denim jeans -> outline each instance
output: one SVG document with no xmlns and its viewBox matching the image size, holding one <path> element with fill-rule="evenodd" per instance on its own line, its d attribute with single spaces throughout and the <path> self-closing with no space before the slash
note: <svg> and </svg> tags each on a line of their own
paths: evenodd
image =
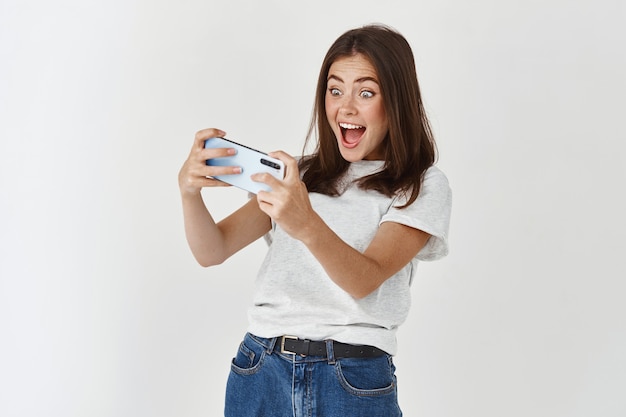
<svg viewBox="0 0 626 417">
<path fill-rule="evenodd" d="M 266 339 L 247 333 L 232 363 L 227 385 L 225 412 L 225 417 L 391 417 L 402 416 L 397 400 L 395 369 L 391 355 L 363 359 L 349 358 L 335 359 L 332 350 L 332 344 L 328 344 L 328 358 L 317 356 L 302 356 L 280 353 L 277 338 Z"/>
</svg>

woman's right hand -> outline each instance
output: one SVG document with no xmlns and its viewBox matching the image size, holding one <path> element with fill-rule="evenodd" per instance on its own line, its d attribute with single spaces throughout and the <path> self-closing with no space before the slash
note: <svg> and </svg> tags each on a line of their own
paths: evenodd
<svg viewBox="0 0 626 417">
<path fill-rule="evenodd" d="M 209 166 L 205 164 L 207 160 L 236 154 L 234 148 L 224 148 L 204 149 L 205 140 L 214 137 L 222 137 L 226 135 L 224 131 L 217 129 L 205 129 L 196 133 L 194 143 L 188 157 L 179 172 L 179 184 L 181 196 L 186 237 L 190 248 L 194 256 L 200 265 L 205 266 L 217 265 L 223 262 L 233 254 L 265 234 L 271 229 L 271 219 L 259 209 L 258 204 L 255 199 L 249 199 L 245 205 L 217 223 L 213 218 L 204 203 L 201 193 L 203 187 L 229 186 L 228 184 L 209 177 L 220 175 L 236 174 L 241 173 L 241 168 L 234 166 Z"/>
<path fill-rule="evenodd" d="M 241 168 L 233 166 L 207 166 L 206 161 L 210 159 L 228 156 L 235 154 L 235 149 L 231 148 L 223 148 L 205 149 L 204 144 L 205 140 L 213 137 L 222 137 L 226 135 L 226 132 L 213 128 L 209 128 L 200 131 L 196 133 L 193 146 L 187 159 L 179 172 L 178 180 L 181 193 L 185 195 L 199 194 L 203 187 L 230 186 L 223 182 L 209 177 L 220 175 L 236 174 L 241 173 Z"/>
</svg>

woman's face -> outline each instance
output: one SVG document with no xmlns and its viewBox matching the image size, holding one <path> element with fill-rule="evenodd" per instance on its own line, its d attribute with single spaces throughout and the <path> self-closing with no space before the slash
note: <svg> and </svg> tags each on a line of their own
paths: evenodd
<svg viewBox="0 0 626 417">
<path fill-rule="evenodd" d="M 384 160 L 384 140 L 388 131 L 388 123 L 376 71 L 367 58 L 361 54 L 357 54 L 340 58 L 333 62 L 328 73 L 325 105 L 328 121 L 336 137 L 341 154 L 346 161 L 353 162 L 364 160 Z"/>
</svg>

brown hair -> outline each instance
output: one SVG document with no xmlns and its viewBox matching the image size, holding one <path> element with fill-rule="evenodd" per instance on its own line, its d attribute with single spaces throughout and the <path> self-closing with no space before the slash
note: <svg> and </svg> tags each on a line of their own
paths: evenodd
<svg viewBox="0 0 626 417">
<path fill-rule="evenodd" d="M 301 159 L 300 169 L 304 171 L 303 180 L 309 191 L 333 196 L 340 195 L 336 183 L 351 164 L 341 156 L 335 136 L 328 122 L 325 106 L 328 73 L 331 65 L 339 58 L 361 54 L 367 58 L 376 70 L 389 128 L 385 141 L 385 164 L 380 172 L 361 178 L 358 182 L 360 189 L 375 190 L 390 197 L 400 192 L 408 197 L 405 207 L 413 203 L 419 194 L 424 173 L 436 161 L 436 148 L 432 132 L 423 107 L 412 50 L 404 37 L 396 31 L 384 25 L 369 25 L 347 31 L 332 44 L 323 61 L 318 79 L 313 114 L 305 145 L 305 150 L 315 130 L 318 140 L 313 154 Z"/>
</svg>

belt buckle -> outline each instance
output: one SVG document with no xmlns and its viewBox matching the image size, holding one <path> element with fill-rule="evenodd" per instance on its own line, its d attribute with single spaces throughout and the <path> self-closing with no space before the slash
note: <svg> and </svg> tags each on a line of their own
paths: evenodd
<svg viewBox="0 0 626 417">
<path fill-rule="evenodd" d="M 292 336 L 282 336 L 281 339 L 281 347 L 280 352 L 283 354 L 296 355 L 296 352 L 289 351 L 285 349 L 285 340 L 287 339 L 294 340 L 298 340 L 298 337 Z"/>
</svg>

